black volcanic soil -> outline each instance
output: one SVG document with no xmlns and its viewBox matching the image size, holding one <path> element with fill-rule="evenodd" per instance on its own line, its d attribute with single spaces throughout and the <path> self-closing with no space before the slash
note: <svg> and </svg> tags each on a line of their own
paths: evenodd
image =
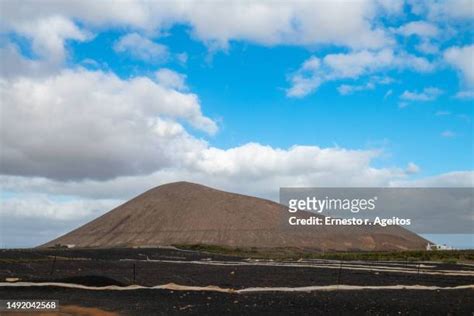
<svg viewBox="0 0 474 316">
<path fill-rule="evenodd" d="M 342 269 L 328 268 L 338 262 L 313 261 L 328 267 L 299 267 L 227 265 L 233 263 L 247 262 L 244 258 L 232 257 L 199 252 L 168 249 L 71 249 L 36 250 L 0 250 L 0 282 L 13 277 L 35 282 L 48 281 L 62 282 L 94 286 L 138 284 L 148 286 L 171 283 L 202 286 L 212 285 L 236 289 L 252 287 L 293 287 L 342 284 L 351 285 L 426 285 L 443 287 L 474 284 L 474 276 L 433 275 L 383 271 L 374 271 L 382 266 L 392 266 L 396 268 L 414 268 L 402 262 L 371 263 L 374 270 L 349 270 L 349 265 L 360 267 L 366 266 L 368 262 L 342 262 Z M 317 315 L 321 314 L 342 315 L 348 314 L 393 315 L 407 314 L 414 315 L 470 315 L 474 310 L 473 290 L 379 290 L 291 292 L 272 292 L 237 294 L 197 291 L 178 291 L 150 289 L 123 291 L 69 289 L 58 287 L 0 287 L 0 299 L 54 299 L 60 301 L 60 305 L 72 311 L 82 307 L 92 307 L 100 309 L 94 314 L 84 313 L 80 315 L 101 315 L 103 310 L 122 315 L 218 314 L 270 314 Z M 425 267 L 420 271 L 472 271 L 472 266 L 465 265 L 425 263 L 431 268 Z M 210 259 L 219 265 L 207 265 Z M 168 262 L 156 262 L 151 260 L 165 260 Z M 295 261 L 287 263 L 302 264 Z"/>
<path fill-rule="evenodd" d="M 206 292 L 155 290 L 117 291 L 91 291 L 50 287 L 48 288 L 18 288 L 12 289 L 0 288 L 0 298 L 33 299 L 42 298 L 59 300 L 60 306 L 69 305 L 75 305 L 100 308 L 102 310 L 116 312 L 121 315 L 180 315 L 184 314 L 195 315 L 240 315 L 244 314 L 257 315 L 406 315 L 471 315 L 474 310 L 473 290 L 433 291 L 376 291 L 366 290 L 354 292 L 336 291 L 330 292 L 290 293 L 273 293 L 229 294 Z"/>
<path fill-rule="evenodd" d="M 421 272 L 449 269 L 453 271 L 461 269 L 472 270 L 473 266 L 466 266 L 439 264 L 429 264 L 435 268 L 420 268 L 420 274 L 411 274 L 399 272 L 380 271 L 376 269 L 385 263 L 331 262 L 337 267 L 302 267 L 247 265 L 230 265 L 230 263 L 248 262 L 243 258 L 225 256 L 199 252 L 168 249 L 81 249 L 76 250 L 0 250 L 0 280 L 10 277 L 19 278 L 23 281 L 42 282 L 52 281 L 95 285 L 88 282 L 79 282 L 79 277 L 87 277 L 91 279 L 100 277 L 109 278 L 111 283 L 97 282 L 96 286 L 120 284 L 126 285 L 135 284 L 146 286 L 152 286 L 173 283 L 184 285 L 203 286 L 213 285 L 228 288 L 239 289 L 249 287 L 299 287 L 303 286 L 343 284 L 350 285 L 417 285 L 453 286 L 474 284 L 474 276 L 439 275 L 425 274 Z M 388 264 L 396 268 L 404 268 L 406 264 L 402 262 Z M 350 269 L 355 265 L 369 266 L 369 270 Z M 206 264 L 210 260 L 223 263 L 215 265 Z M 288 262 L 295 264 L 303 264 L 296 262 Z M 320 261 L 324 265 L 326 261 Z"/>
</svg>

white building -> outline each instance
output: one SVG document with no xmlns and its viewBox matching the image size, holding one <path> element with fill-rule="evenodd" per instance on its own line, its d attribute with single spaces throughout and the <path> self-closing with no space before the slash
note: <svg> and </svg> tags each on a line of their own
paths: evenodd
<svg viewBox="0 0 474 316">
<path fill-rule="evenodd" d="M 452 247 L 445 244 L 432 244 L 428 243 L 426 247 L 426 250 L 430 251 L 433 250 L 453 250 L 456 249 Z"/>
</svg>

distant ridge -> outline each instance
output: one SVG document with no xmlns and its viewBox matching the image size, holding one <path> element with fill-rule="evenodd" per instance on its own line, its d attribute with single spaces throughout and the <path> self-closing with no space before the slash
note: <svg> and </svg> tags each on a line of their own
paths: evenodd
<svg viewBox="0 0 474 316">
<path fill-rule="evenodd" d="M 188 182 L 177 182 L 156 187 L 138 196 L 94 220 L 64 235 L 39 247 L 49 247 L 59 244 L 73 244 L 77 247 L 118 247 L 157 246 L 179 244 L 201 244 L 234 247 L 293 247 L 327 251 L 372 250 L 405 250 L 424 249 L 427 241 L 419 236 L 403 228 L 396 226 L 382 228 L 377 226 L 360 227 L 354 226 L 310 227 L 291 230 L 283 229 L 282 220 L 288 218 L 286 207 L 274 202 L 254 197 L 231 193 Z"/>
</svg>

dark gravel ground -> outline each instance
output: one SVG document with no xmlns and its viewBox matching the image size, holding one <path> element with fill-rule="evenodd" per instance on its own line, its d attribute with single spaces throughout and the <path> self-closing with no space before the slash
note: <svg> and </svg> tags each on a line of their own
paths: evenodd
<svg viewBox="0 0 474 316">
<path fill-rule="evenodd" d="M 339 269 L 317 268 L 302 268 L 266 266 L 222 266 L 175 263 L 92 261 L 58 261 L 54 264 L 50 262 L 44 262 L 9 264 L 0 264 L 0 281 L 8 277 L 17 277 L 24 281 L 42 282 L 51 281 L 62 281 L 67 278 L 82 276 L 104 276 L 126 285 L 131 284 L 138 284 L 146 286 L 151 286 L 170 283 L 201 286 L 213 285 L 232 288 L 283 286 L 297 287 L 301 286 L 343 284 L 352 285 L 413 285 L 418 284 L 423 285 L 452 286 L 474 284 L 474 276 L 453 276 L 397 273 L 389 272 L 377 272 Z M 135 277 L 133 271 L 135 263 Z"/>
<path fill-rule="evenodd" d="M 116 312 L 122 315 L 172 315 L 183 314 L 206 315 L 240 315 L 244 314 L 253 315 L 471 315 L 474 310 L 473 290 L 435 291 L 406 290 L 400 291 L 382 291 L 376 290 L 319 292 L 303 293 L 276 293 L 228 294 L 219 293 L 158 290 L 115 291 L 93 291 L 48 287 L 50 288 L 18 288 L 12 289 L 0 288 L 0 298 L 33 299 L 41 298 L 59 300 L 59 305 L 77 305 L 89 307 L 97 307 L 103 310 Z"/>
<path fill-rule="evenodd" d="M 217 261 L 243 261 L 243 258 L 169 249 L 151 249 L 59 250 L 0 250 L 0 282 L 9 277 L 16 277 L 24 281 L 54 281 L 89 285 L 93 286 L 138 284 L 148 286 L 170 283 L 204 286 L 211 285 L 236 289 L 252 287 L 291 287 L 340 284 L 355 285 L 432 285 L 441 287 L 474 284 L 474 277 L 416 274 L 338 269 L 270 266 L 229 266 L 183 263 L 169 263 L 142 261 L 147 258 L 153 260 L 201 261 L 205 262 L 210 259 Z M 352 314 L 391 315 L 407 314 L 414 315 L 474 315 L 474 290 L 442 290 L 438 291 L 416 290 L 394 290 L 322 291 L 289 293 L 275 292 L 240 294 L 231 294 L 211 292 L 158 290 L 99 291 L 44 287 L 39 288 L 25 287 L 20 288 L 0 287 L 0 299 L 59 299 L 61 305 L 74 305 L 99 308 L 104 310 L 133 315 L 207 314 L 282 314 L 315 315 L 321 314 L 340 315 Z M 450 264 L 436 264 L 430 270 L 468 270 L 470 267 Z M 352 264 L 360 264 L 356 262 L 343 262 L 342 266 Z M 389 263 L 402 268 L 405 263 Z M 374 270 L 382 263 L 373 263 Z"/>
<path fill-rule="evenodd" d="M 34 248 L 32 249 L 0 249 L 0 259 L 10 258 L 13 259 L 42 259 L 57 256 L 69 258 L 87 258 L 101 260 L 117 260 L 126 258 L 133 259 L 142 260 L 147 258 L 152 259 L 198 260 L 210 258 L 214 260 L 237 260 L 243 258 L 232 256 L 206 253 L 202 252 L 186 250 L 181 250 L 169 248 L 132 248 L 88 249 L 56 249 L 52 248 L 46 249 L 40 249 Z"/>
<path fill-rule="evenodd" d="M 99 249 L 66 249 L 44 248 L 42 249 L 34 248 L 32 249 L 0 249 L 0 262 L 2 259 L 35 260 L 48 260 L 55 256 L 67 258 L 85 258 L 97 260 L 109 260 L 132 259 L 143 260 L 147 258 L 153 260 L 161 259 L 164 260 L 174 260 L 193 261 L 207 259 L 211 259 L 215 261 L 239 261 L 247 259 L 242 257 L 188 250 L 184 250 L 168 248 L 121 248 Z M 460 270 L 458 269 L 474 271 L 474 265 L 462 265 L 450 263 L 429 263 L 434 265 L 439 269 Z M 373 266 L 382 265 L 387 265 L 403 267 L 411 263 L 407 261 L 370 261 Z M 349 261 L 351 264 L 355 261 Z"/>
<path fill-rule="evenodd" d="M 166 249 L 122 249 L 98 250 L 86 249 L 88 250 L 18 250 L 0 251 L 0 280 L 10 277 L 19 278 L 23 281 L 62 281 L 71 277 L 86 276 L 104 276 L 124 285 L 135 284 L 151 286 L 169 283 L 204 286 L 213 285 L 237 289 L 246 287 L 281 286 L 296 287 L 301 286 L 343 284 L 354 285 L 416 285 L 455 286 L 459 285 L 474 284 L 474 276 L 455 276 L 422 274 L 425 268 L 420 268 L 420 274 L 413 274 L 379 271 L 375 270 L 381 264 L 369 263 L 374 270 L 352 270 L 344 268 L 358 263 L 343 261 L 339 268 L 309 268 L 303 267 L 214 265 L 186 263 L 191 260 L 204 263 L 209 259 L 217 261 L 242 261 L 242 258 L 213 255 L 204 253 Z M 442 265 L 429 269 L 435 271 L 441 269 L 458 270 L 460 266 L 452 265 L 448 267 Z M 147 258 L 153 260 L 159 259 L 185 262 L 176 263 L 145 261 Z"/>
</svg>

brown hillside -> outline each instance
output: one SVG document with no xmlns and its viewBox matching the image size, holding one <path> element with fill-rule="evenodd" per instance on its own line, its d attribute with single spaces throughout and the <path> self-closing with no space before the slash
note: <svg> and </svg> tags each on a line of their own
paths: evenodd
<svg viewBox="0 0 474 316">
<path fill-rule="evenodd" d="M 400 227 L 343 227 L 339 226 L 327 227 L 312 226 L 307 228 L 285 229 L 282 222 L 287 220 L 288 216 L 286 207 L 274 202 L 258 198 L 220 191 L 200 185 L 186 182 L 178 182 L 160 186 L 146 192 L 75 230 L 47 243 L 42 247 L 47 247 L 59 244 L 73 244 L 77 247 L 88 247 L 151 246 L 181 244 L 203 244 L 236 247 L 293 247 L 326 250 L 384 250 L 407 249 L 424 249 L 427 241 L 419 236 Z"/>
</svg>

